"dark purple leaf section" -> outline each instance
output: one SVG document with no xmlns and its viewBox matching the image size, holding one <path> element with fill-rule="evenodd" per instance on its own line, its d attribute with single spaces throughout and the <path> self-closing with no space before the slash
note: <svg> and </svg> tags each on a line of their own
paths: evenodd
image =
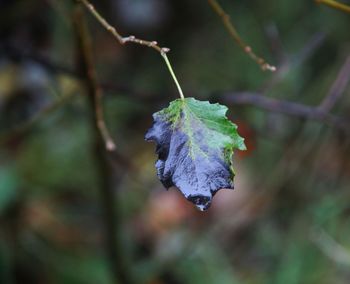
<svg viewBox="0 0 350 284">
<path fill-rule="evenodd" d="M 192 118 L 185 117 L 189 115 L 180 108 L 178 116 L 175 121 L 169 118 L 169 112 L 163 111 L 153 114 L 154 124 L 148 131 L 145 137 L 146 141 L 152 141 L 156 142 L 156 152 L 158 155 L 158 159 L 155 164 L 158 177 L 162 183 L 167 189 L 173 186 L 177 187 L 189 201 L 193 202 L 201 211 L 206 210 L 210 205 L 213 197 L 217 191 L 224 188 L 233 189 L 233 179 L 234 175 L 231 166 L 231 156 L 228 163 L 224 150 L 219 147 L 208 146 L 206 139 L 210 130 L 203 124 Z M 191 128 L 189 131 L 189 124 Z"/>
</svg>

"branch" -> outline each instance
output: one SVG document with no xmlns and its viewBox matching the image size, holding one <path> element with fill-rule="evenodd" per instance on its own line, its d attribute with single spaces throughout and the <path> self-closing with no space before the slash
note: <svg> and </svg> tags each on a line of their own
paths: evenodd
<svg viewBox="0 0 350 284">
<path fill-rule="evenodd" d="M 75 0 L 83 4 L 89 11 L 100 23 L 107 31 L 111 33 L 118 42 L 123 45 L 127 43 L 133 43 L 149 47 L 155 49 L 157 52 L 162 53 L 162 52 L 166 53 L 170 51 L 170 49 L 165 47 L 160 47 L 157 42 L 158 41 L 150 41 L 136 38 L 136 37 L 132 35 L 124 37 L 112 26 L 108 23 L 89 1 L 85 0 Z"/>
<path fill-rule="evenodd" d="M 338 116 L 329 113 L 322 110 L 317 106 L 316 107 L 303 105 L 298 103 L 270 98 L 261 95 L 257 93 L 228 93 L 224 94 L 220 97 L 228 103 L 244 105 L 251 105 L 270 111 L 278 113 L 282 113 L 288 115 L 301 118 L 324 122 L 339 129 L 344 130 L 349 130 L 349 125 L 346 120 Z"/>
<path fill-rule="evenodd" d="M 348 13 L 350 13 L 350 6 L 346 5 L 347 4 L 340 3 L 334 0 L 315 0 L 315 2 L 319 4 L 323 4 L 335 9 Z"/>
<path fill-rule="evenodd" d="M 101 198 L 101 206 L 104 215 L 106 243 L 106 251 L 109 257 L 109 262 L 114 278 L 114 283 L 123 283 L 127 284 L 132 283 L 131 274 L 130 274 L 122 251 L 123 247 L 121 243 L 117 238 L 119 237 L 118 232 L 119 219 L 118 212 L 115 207 L 114 184 L 112 180 L 112 169 L 105 151 L 104 142 L 108 149 L 111 145 L 107 145 L 112 141 L 106 140 L 104 123 L 101 117 L 101 107 L 100 103 L 101 91 L 97 84 L 96 75 L 92 60 L 92 51 L 90 37 L 81 6 L 77 4 L 74 11 L 74 19 L 77 41 L 78 66 L 85 80 L 88 91 L 88 100 L 91 114 L 91 122 L 93 134 L 93 153 L 95 154 L 96 166 L 98 173 L 98 179 Z"/>
<path fill-rule="evenodd" d="M 166 47 L 160 47 L 156 41 L 150 41 L 137 38 L 132 35 L 124 37 L 114 27 L 110 25 L 94 7 L 88 0 L 75 0 L 85 6 L 88 10 L 105 29 L 112 34 L 115 39 L 122 45 L 129 43 L 133 43 L 152 48 L 160 53 L 165 62 L 172 77 L 175 83 L 179 93 L 181 99 L 184 99 L 184 96 L 182 90 L 174 72 L 169 60 L 166 54 L 171 50 Z"/>
<path fill-rule="evenodd" d="M 350 56 L 348 56 L 344 64 L 338 74 L 336 79 L 332 85 L 327 96 L 324 98 L 319 107 L 322 111 L 326 112 L 331 110 L 344 92 L 350 80 Z"/>
<path fill-rule="evenodd" d="M 62 97 L 56 101 L 45 107 L 38 113 L 35 115 L 30 119 L 0 135 L 0 146 L 2 146 L 6 144 L 19 136 L 24 134 L 29 131 L 30 131 L 33 126 L 40 121 L 46 116 L 58 109 L 63 105 L 72 97 L 73 97 L 73 93 L 68 94 Z"/>
<path fill-rule="evenodd" d="M 42 55 L 35 50 L 28 47 L 20 46 L 3 40 L 0 44 L 0 54 L 7 56 L 11 59 L 20 60 L 24 59 L 26 60 L 28 59 L 40 64 L 42 66 L 47 70 L 53 74 L 60 73 L 71 76 L 76 77 L 75 71 L 65 66 L 60 65 L 52 61 L 46 56 Z"/>
<path fill-rule="evenodd" d="M 89 95 L 90 100 L 95 112 L 95 118 L 97 127 L 105 144 L 106 149 L 109 151 L 113 151 L 117 148 L 108 130 L 104 119 L 102 103 L 102 93 L 101 89 L 98 84 L 96 72 L 93 61 L 91 44 L 89 35 L 86 26 L 82 27 L 82 23 L 76 23 L 77 27 L 79 27 L 78 34 L 80 42 L 81 47 L 81 51 L 84 57 L 82 61 L 83 64 L 81 72 L 85 80 L 88 89 Z"/>
<path fill-rule="evenodd" d="M 325 230 L 321 229 L 315 230 L 317 229 L 313 229 L 310 233 L 310 238 L 313 243 L 328 257 L 335 262 L 340 264 L 343 265 L 350 266 L 350 253 L 348 249 L 340 244 L 329 235 Z"/>
<path fill-rule="evenodd" d="M 276 67 L 271 65 L 265 61 L 266 60 L 258 56 L 253 52 L 252 48 L 245 43 L 239 35 L 236 29 L 230 19 L 230 17 L 224 10 L 216 0 L 208 0 L 209 4 L 222 20 L 224 25 L 229 33 L 232 37 L 243 50 L 246 53 L 250 56 L 250 58 L 254 60 L 261 68 L 264 71 L 268 70 L 272 72 L 276 71 Z"/>
<path fill-rule="evenodd" d="M 332 114 L 330 112 L 345 91 L 350 81 L 350 56 L 348 56 L 345 61 L 339 72 L 327 95 L 318 106 L 308 106 L 303 104 L 266 97 L 259 93 L 249 93 L 245 92 L 241 93 L 229 93 L 223 94 L 223 99 L 229 103 L 247 105 L 251 105 L 274 112 L 288 114 L 286 115 L 295 116 L 300 118 L 311 119 L 318 121 L 323 121 L 329 125 L 334 126 L 347 132 L 350 132 L 349 120 Z"/>
</svg>

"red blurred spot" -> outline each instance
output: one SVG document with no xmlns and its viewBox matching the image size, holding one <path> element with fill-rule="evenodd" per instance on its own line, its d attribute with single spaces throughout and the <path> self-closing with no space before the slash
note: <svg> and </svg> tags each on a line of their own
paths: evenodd
<svg viewBox="0 0 350 284">
<path fill-rule="evenodd" d="M 235 121 L 235 125 L 236 123 L 238 127 L 238 132 L 245 140 L 245 144 L 247 149 L 246 151 L 236 150 L 235 153 L 239 156 L 237 157 L 243 158 L 249 156 L 255 150 L 256 144 L 256 137 L 254 129 L 248 124 L 246 122 L 238 120 L 239 121 Z"/>
</svg>

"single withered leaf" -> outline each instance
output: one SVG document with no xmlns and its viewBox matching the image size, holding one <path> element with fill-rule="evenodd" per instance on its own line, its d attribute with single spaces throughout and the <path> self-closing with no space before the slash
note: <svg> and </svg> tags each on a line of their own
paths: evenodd
<svg viewBox="0 0 350 284">
<path fill-rule="evenodd" d="M 210 205 L 213 197 L 217 191 L 224 188 L 233 189 L 233 183 L 234 171 L 232 165 L 232 156 L 234 149 L 246 150 L 244 139 L 237 133 L 237 126 L 226 118 L 227 107 L 217 104 L 211 104 L 205 101 L 199 101 L 192 98 L 178 99 L 170 103 L 169 107 L 153 114 L 154 123 L 145 136 L 146 141 L 155 141 L 157 145 L 156 150 L 158 157 L 156 164 L 157 174 L 160 180 L 166 188 L 176 186 L 188 200 L 192 202 L 202 211 L 207 209 Z"/>
</svg>

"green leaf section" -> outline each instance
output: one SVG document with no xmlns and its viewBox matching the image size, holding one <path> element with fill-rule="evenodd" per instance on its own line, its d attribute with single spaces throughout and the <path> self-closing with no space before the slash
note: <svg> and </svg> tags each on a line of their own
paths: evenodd
<svg viewBox="0 0 350 284">
<path fill-rule="evenodd" d="M 194 148 L 193 152 L 202 149 L 196 144 L 199 142 L 205 143 L 212 148 L 223 148 L 227 158 L 231 159 L 234 149 L 246 150 L 244 139 L 238 134 L 237 125 L 231 122 L 226 116 L 228 109 L 227 107 L 219 104 L 212 104 L 207 101 L 200 101 L 193 98 L 185 98 L 184 100 L 178 99 L 170 103 L 169 107 L 157 113 L 157 114 L 166 116 L 168 121 L 172 123 L 173 128 L 181 127 L 184 133 L 188 135 L 189 140 L 188 142 L 190 147 Z M 202 130 L 204 141 L 196 141 L 196 140 L 193 134 L 198 129 Z"/>
</svg>

